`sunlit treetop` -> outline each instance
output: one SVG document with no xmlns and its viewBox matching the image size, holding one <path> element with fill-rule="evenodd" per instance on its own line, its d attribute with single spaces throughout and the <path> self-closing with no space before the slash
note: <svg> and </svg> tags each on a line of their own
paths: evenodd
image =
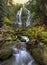
<svg viewBox="0 0 47 65">
<path fill-rule="evenodd" d="M 18 3 L 23 4 L 29 1 L 30 0 L 13 0 L 13 1 L 14 4 Z"/>
</svg>

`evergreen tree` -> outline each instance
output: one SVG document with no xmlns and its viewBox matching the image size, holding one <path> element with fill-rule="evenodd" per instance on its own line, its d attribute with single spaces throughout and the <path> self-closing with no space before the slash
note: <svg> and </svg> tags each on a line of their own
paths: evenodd
<svg viewBox="0 0 47 65">
<path fill-rule="evenodd" d="M 28 9 L 32 12 L 31 13 L 35 12 L 35 17 L 40 17 L 40 23 L 45 24 L 47 24 L 47 0 L 33 0 L 30 2 L 29 3 L 27 7 L 28 8 L 30 8 Z"/>
<path fill-rule="evenodd" d="M 6 0 L 0 0 L 0 27 L 2 27 L 4 22 L 4 18 L 7 14 L 7 13 L 6 9 L 7 11 L 6 6 Z"/>
</svg>

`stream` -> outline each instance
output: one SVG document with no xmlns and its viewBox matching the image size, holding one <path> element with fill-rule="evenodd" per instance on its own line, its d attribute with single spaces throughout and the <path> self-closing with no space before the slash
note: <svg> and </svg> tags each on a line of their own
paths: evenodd
<svg viewBox="0 0 47 65">
<path fill-rule="evenodd" d="M 24 42 L 19 42 L 20 46 L 20 48 L 19 49 L 15 47 L 12 47 L 11 50 L 13 51 L 13 55 L 8 59 L 2 62 L 0 62 L 0 65 L 37 65 L 35 61 L 28 51 L 26 49 L 26 43 Z M 27 41 L 29 40 L 27 36 L 26 38 L 25 35 L 24 37 L 22 35 L 23 39 L 25 36 L 25 38 L 26 42 Z"/>
<path fill-rule="evenodd" d="M 21 48 L 17 48 L 16 45 L 14 48 L 14 46 L 10 49 L 13 51 L 13 55 L 8 59 L 4 61 L 0 62 L 0 65 L 37 65 L 35 61 L 28 51 L 27 51 L 26 47 L 26 43 L 27 42 L 30 41 L 28 40 L 30 39 L 26 36 L 22 36 L 22 38 L 26 40 L 27 41 L 26 42 L 21 42 L 16 43 L 21 46 L 19 47 Z M 12 23 L 17 23 L 19 27 L 22 27 L 22 18 L 21 20 L 22 14 L 22 10 L 23 8 L 19 8 L 21 9 L 17 12 L 17 21 Z M 31 17 L 30 12 L 28 9 L 24 8 L 26 10 L 24 11 L 27 11 L 27 19 L 26 24 L 25 22 L 26 27 L 30 26 L 30 15 Z M 18 43 L 19 43 L 20 44 L 18 44 Z"/>
</svg>

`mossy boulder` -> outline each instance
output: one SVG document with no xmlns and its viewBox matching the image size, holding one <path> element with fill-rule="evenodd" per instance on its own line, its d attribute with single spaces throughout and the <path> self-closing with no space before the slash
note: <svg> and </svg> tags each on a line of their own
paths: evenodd
<svg viewBox="0 0 47 65">
<path fill-rule="evenodd" d="M 47 32 L 43 31 L 42 33 L 41 31 L 41 40 L 42 42 L 47 43 Z"/>
<path fill-rule="evenodd" d="M 43 62 L 47 65 L 47 45 L 44 45 L 44 50 L 43 57 L 44 61 Z"/>
<path fill-rule="evenodd" d="M 37 62 L 41 65 L 47 65 L 47 45 L 43 43 L 37 43 L 35 39 L 34 42 L 31 42 L 27 43 L 27 48 L 28 50 L 32 55 Z"/>
<path fill-rule="evenodd" d="M 0 50 L 0 60 L 5 60 L 9 58 L 12 54 L 12 51 L 11 50 L 7 50 L 3 51 L 5 50 Z"/>
<path fill-rule="evenodd" d="M 47 47 L 43 47 L 41 48 L 35 48 L 31 50 L 32 55 L 33 55 L 37 62 L 38 62 L 42 65 L 47 65 L 47 50 L 44 48 L 47 48 Z"/>
<path fill-rule="evenodd" d="M 39 48 L 35 48 L 30 51 L 37 62 L 42 65 L 44 64 L 43 61 L 43 54 Z"/>
</svg>

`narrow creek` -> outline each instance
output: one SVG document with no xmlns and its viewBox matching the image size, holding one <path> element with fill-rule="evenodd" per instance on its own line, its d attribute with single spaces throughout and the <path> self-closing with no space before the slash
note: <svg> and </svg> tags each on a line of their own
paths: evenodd
<svg viewBox="0 0 47 65">
<path fill-rule="evenodd" d="M 28 51 L 26 49 L 26 43 L 24 42 L 19 42 L 20 48 L 19 49 L 15 47 L 12 47 L 13 54 L 10 58 L 6 60 L 1 63 L 0 64 L 1 65 L 37 65 L 35 61 Z M 30 40 L 26 37 L 25 36 L 23 37 L 22 35 L 23 39 L 25 37 L 25 40 L 28 41 Z"/>
</svg>

